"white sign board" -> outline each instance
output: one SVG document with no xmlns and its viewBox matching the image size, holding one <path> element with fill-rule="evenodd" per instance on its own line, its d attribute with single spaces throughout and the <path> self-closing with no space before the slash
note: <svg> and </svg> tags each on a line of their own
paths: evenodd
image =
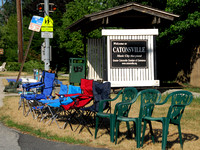
<svg viewBox="0 0 200 150">
<path fill-rule="evenodd" d="M 40 31 L 44 18 L 39 16 L 33 16 L 28 29 L 33 31 L 40 32 Z"/>
<path fill-rule="evenodd" d="M 41 32 L 41 38 L 53 38 L 53 32 Z"/>
</svg>

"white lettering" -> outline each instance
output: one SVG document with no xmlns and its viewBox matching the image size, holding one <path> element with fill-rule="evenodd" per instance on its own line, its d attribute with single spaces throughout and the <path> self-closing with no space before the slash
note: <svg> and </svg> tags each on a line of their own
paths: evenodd
<svg viewBox="0 0 200 150">
<path fill-rule="evenodd" d="M 145 53 L 145 47 L 113 47 L 112 51 L 115 53 L 129 53 L 136 52 L 141 53 Z"/>
</svg>

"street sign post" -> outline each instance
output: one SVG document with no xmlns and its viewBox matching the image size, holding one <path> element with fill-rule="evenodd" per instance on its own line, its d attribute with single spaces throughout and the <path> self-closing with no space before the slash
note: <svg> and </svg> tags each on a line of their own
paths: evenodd
<svg viewBox="0 0 200 150">
<path fill-rule="evenodd" d="M 49 32 L 49 31 L 53 32 L 53 21 L 49 16 L 49 0 L 44 0 L 44 11 L 45 19 L 43 23 L 43 27 L 42 28 L 44 28 L 44 30 L 42 29 L 42 32 Z M 45 58 L 44 62 L 45 66 L 45 70 L 48 71 L 50 68 L 50 42 L 49 38 L 45 38 Z M 45 30 L 45 27 L 47 29 L 49 28 L 50 30 Z"/>
</svg>

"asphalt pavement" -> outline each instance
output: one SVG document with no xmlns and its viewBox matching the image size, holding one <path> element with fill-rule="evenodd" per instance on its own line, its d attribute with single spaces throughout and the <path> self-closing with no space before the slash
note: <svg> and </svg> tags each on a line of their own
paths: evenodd
<svg viewBox="0 0 200 150">
<path fill-rule="evenodd" d="M 0 122 L 0 150 L 81 150 L 107 150 L 104 148 L 95 148 L 86 146 L 78 145 L 68 144 L 61 142 L 56 142 L 39 138 L 31 135 L 22 133 L 16 130 L 5 126 Z M 0 110 L 3 105 L 3 98 L 6 96 L 11 95 L 15 95 L 13 94 L 7 94 L 3 92 L 4 88 L 4 86 L 2 82 L 2 79 L 7 77 L 0 77 Z"/>
</svg>

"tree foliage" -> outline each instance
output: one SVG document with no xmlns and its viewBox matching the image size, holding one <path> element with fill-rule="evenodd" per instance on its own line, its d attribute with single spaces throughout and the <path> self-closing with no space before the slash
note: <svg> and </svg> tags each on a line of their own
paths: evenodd
<svg viewBox="0 0 200 150">
<path fill-rule="evenodd" d="M 172 12 L 176 13 L 180 15 L 180 18 L 173 24 L 170 27 L 165 29 L 165 31 L 161 33 L 160 37 L 167 36 L 171 35 L 169 36 L 173 37 L 170 42 L 171 45 L 182 42 L 184 38 L 189 34 L 187 33 L 193 31 L 191 30 L 196 30 L 196 28 L 200 27 L 200 1 L 198 0 L 184 0 L 186 1 L 178 0 L 168 0 L 166 11 Z"/>
<path fill-rule="evenodd" d="M 159 60 L 163 65 L 162 61 L 167 61 L 167 59 L 174 57 L 171 61 L 168 61 L 164 67 L 175 66 L 174 70 L 176 75 L 181 68 L 186 63 L 181 60 L 188 60 L 182 57 L 175 58 L 175 56 L 183 52 L 188 55 L 192 55 L 194 47 L 197 47 L 200 43 L 199 35 L 200 17 L 200 0 L 55 0 L 53 1 L 58 7 L 54 13 L 50 13 L 51 18 L 54 20 L 54 37 L 51 41 L 53 52 L 53 59 L 52 64 L 59 64 L 59 66 L 67 68 L 68 60 L 69 57 L 83 57 L 83 36 L 80 31 L 72 32 L 66 30 L 67 27 L 86 15 L 130 2 L 135 2 L 146 5 L 180 15 L 180 17 L 173 21 L 171 25 L 163 24 L 162 26 L 158 26 L 160 35 L 157 40 Z M 1 60 L 12 61 L 17 61 L 17 33 L 16 10 L 16 0 L 7 0 L 3 7 L 0 10 L 0 47 L 6 49 L 5 57 Z M 39 15 L 43 16 L 43 14 L 39 14 L 36 8 L 37 4 L 41 2 L 41 0 L 22 0 L 23 16 L 23 28 L 24 50 L 26 49 L 31 33 L 28 29 L 30 21 L 33 15 Z M 35 33 L 30 52 L 28 56 L 28 60 L 40 60 L 40 55 L 41 51 L 40 48 L 43 41 L 41 37 L 40 33 Z M 88 34 L 86 38 L 97 38 L 101 37 L 100 29 L 97 29 Z M 161 68 L 159 74 L 164 71 Z M 164 52 L 168 50 L 168 55 Z"/>
</svg>

